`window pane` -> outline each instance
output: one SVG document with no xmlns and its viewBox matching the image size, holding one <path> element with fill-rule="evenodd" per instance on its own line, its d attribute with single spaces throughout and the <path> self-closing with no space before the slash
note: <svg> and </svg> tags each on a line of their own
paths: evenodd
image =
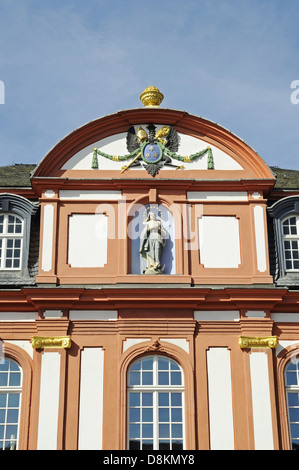
<svg viewBox="0 0 299 470">
<path fill-rule="evenodd" d="M 287 386 L 288 385 L 296 385 L 297 383 L 297 374 L 295 370 L 295 372 L 291 371 L 291 372 L 288 371 L 286 375 Z"/>
<path fill-rule="evenodd" d="M 172 408 L 171 414 L 171 418 L 172 422 L 182 422 L 182 409 L 180 408 Z"/>
<path fill-rule="evenodd" d="M 6 434 L 5 439 L 12 439 L 10 438 L 16 439 L 17 435 L 17 426 L 15 425 L 7 425 L 6 428 Z"/>
<path fill-rule="evenodd" d="M 180 393 L 171 393 L 171 405 L 174 406 L 181 406 L 182 404 L 182 394 Z"/>
<path fill-rule="evenodd" d="M 299 408 L 290 408 L 289 411 L 290 421 L 293 422 L 299 422 Z"/>
<path fill-rule="evenodd" d="M 181 385 L 181 373 L 179 372 L 171 372 L 171 384 L 174 385 Z"/>
<path fill-rule="evenodd" d="M 140 373 L 138 372 L 131 372 L 130 375 L 130 385 L 140 385 Z"/>
<path fill-rule="evenodd" d="M 0 374 L 0 385 L 1 387 L 9 385 L 8 384 L 8 373 L 2 372 Z"/>
<path fill-rule="evenodd" d="M 153 422 L 153 412 L 152 408 L 143 408 L 142 411 L 142 421 L 145 422 Z"/>
<path fill-rule="evenodd" d="M 171 361 L 171 370 L 180 370 L 180 368 L 178 364 L 173 361 Z"/>
<path fill-rule="evenodd" d="M 169 409 L 167 408 L 160 408 L 159 411 L 159 422 L 169 422 Z"/>
<path fill-rule="evenodd" d="M 169 395 L 170 394 L 161 392 L 160 394 L 159 392 L 159 402 L 158 400 L 159 406 L 168 406 L 169 404 Z"/>
<path fill-rule="evenodd" d="M 6 419 L 6 409 L 0 409 L 0 422 L 1 424 L 5 423 Z"/>
<path fill-rule="evenodd" d="M 289 406 L 299 406 L 299 400 L 298 393 L 293 393 L 289 392 L 288 395 L 288 400 Z"/>
<path fill-rule="evenodd" d="M 7 416 L 7 423 L 18 423 L 18 409 L 8 409 Z"/>
<path fill-rule="evenodd" d="M 13 267 L 15 268 L 19 268 L 20 266 L 20 260 L 14 260 L 13 263 Z"/>
<path fill-rule="evenodd" d="M 140 406 L 140 394 L 138 393 L 130 393 L 130 398 L 129 400 L 130 406 Z"/>
<path fill-rule="evenodd" d="M 142 427 L 142 437 L 145 438 L 152 438 L 153 436 L 153 425 L 151 424 L 143 424 Z"/>
<path fill-rule="evenodd" d="M 292 424 L 292 422 L 290 426 L 291 430 L 291 434 L 293 439 L 295 438 L 299 438 L 299 424 Z"/>
<path fill-rule="evenodd" d="M 159 372 L 158 375 L 158 385 L 169 385 L 169 373 L 167 372 Z"/>
<path fill-rule="evenodd" d="M 129 418 L 130 422 L 140 422 L 140 408 L 130 408 Z"/>
<path fill-rule="evenodd" d="M 172 437 L 177 438 L 182 438 L 182 425 L 180 424 L 173 424 L 172 427 Z"/>
<path fill-rule="evenodd" d="M 130 438 L 139 438 L 140 436 L 140 425 L 138 424 L 130 424 L 129 427 Z"/>
<path fill-rule="evenodd" d="M 152 370 L 153 368 L 153 359 L 151 358 L 147 358 L 142 360 L 142 369 L 145 370 Z"/>
<path fill-rule="evenodd" d="M 1 393 L 0 396 L 0 407 L 6 407 L 7 395 L 6 393 Z"/>
<path fill-rule="evenodd" d="M 18 386 L 20 385 L 20 381 L 21 377 L 20 378 L 20 373 L 15 373 L 11 372 L 10 374 L 9 383 L 10 386 Z"/>
<path fill-rule="evenodd" d="M 153 394 L 151 393 L 142 393 L 142 405 L 145 406 L 152 406 L 153 404 Z"/>
<path fill-rule="evenodd" d="M 158 361 L 158 369 L 161 370 L 168 370 L 169 368 L 169 360 L 165 358 L 159 358 Z"/>
<path fill-rule="evenodd" d="M 141 361 L 137 361 L 131 368 L 131 370 L 140 370 L 141 368 Z"/>
<path fill-rule="evenodd" d="M 170 429 L 169 424 L 160 424 L 159 427 L 159 434 L 160 438 L 169 438 L 170 436 Z"/>
<path fill-rule="evenodd" d="M 152 372 L 143 372 L 142 375 L 142 384 L 145 385 L 152 385 L 153 383 L 153 376 Z"/>
</svg>

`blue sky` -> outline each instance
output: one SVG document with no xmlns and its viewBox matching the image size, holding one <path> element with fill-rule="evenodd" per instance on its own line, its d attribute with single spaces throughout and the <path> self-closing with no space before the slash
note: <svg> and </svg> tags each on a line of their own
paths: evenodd
<svg viewBox="0 0 299 470">
<path fill-rule="evenodd" d="M 0 166 L 18 163 L 38 163 L 55 144 L 75 129 L 97 118 L 125 109 L 143 107 L 138 96 L 149 85 L 157 86 L 164 94 L 163 107 L 183 110 L 218 123 L 238 136 L 248 144 L 270 165 L 299 170 L 299 104 L 291 103 L 291 83 L 299 78 L 299 0 L 149 0 L 59 0 L 0 0 L 0 81 L 5 85 L 5 103 L 0 105 Z"/>
</svg>

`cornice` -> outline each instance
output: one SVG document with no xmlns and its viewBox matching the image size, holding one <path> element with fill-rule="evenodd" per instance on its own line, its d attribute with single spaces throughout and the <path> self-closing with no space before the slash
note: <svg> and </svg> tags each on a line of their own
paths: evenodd
<svg viewBox="0 0 299 470">
<path fill-rule="evenodd" d="M 247 309 L 259 310 L 264 309 L 275 311 L 298 311 L 299 301 L 299 292 L 284 289 L 244 287 L 240 288 L 213 288 L 185 287 L 177 286 L 173 289 L 166 286 L 131 286 L 127 283 L 126 287 L 120 287 L 116 285 L 112 287 L 104 286 L 95 289 L 80 287 L 47 287 L 25 288 L 18 290 L 0 290 L 0 308 L 9 311 L 32 311 L 36 311 L 40 308 L 48 309 L 50 308 L 69 309 L 73 307 L 85 309 L 93 305 L 93 308 L 110 307 L 114 309 L 129 308 L 136 310 L 142 308 L 163 308 L 204 310 Z"/>
</svg>

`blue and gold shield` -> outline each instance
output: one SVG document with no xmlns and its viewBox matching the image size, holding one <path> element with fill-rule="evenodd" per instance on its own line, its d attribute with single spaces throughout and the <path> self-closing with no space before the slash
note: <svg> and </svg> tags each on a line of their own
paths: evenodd
<svg viewBox="0 0 299 470">
<path fill-rule="evenodd" d="M 162 158 L 163 154 L 163 150 L 162 145 L 158 142 L 151 143 L 145 142 L 142 146 L 141 151 L 141 155 L 144 161 L 149 164 L 158 163 Z"/>
</svg>

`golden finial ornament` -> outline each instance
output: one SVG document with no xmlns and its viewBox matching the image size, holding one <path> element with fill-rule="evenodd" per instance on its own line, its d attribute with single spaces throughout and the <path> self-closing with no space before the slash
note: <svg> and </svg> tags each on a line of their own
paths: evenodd
<svg viewBox="0 0 299 470">
<path fill-rule="evenodd" d="M 140 98 L 141 102 L 143 103 L 145 107 L 159 107 L 164 98 L 164 96 L 160 91 L 159 89 L 153 86 L 149 86 L 141 93 Z"/>
</svg>

